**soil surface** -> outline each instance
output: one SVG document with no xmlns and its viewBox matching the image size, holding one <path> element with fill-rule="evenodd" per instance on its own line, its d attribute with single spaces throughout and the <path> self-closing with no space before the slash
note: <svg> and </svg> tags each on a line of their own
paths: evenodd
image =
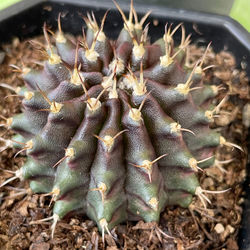
<svg viewBox="0 0 250 250">
<path fill-rule="evenodd" d="M 220 115 L 211 126 L 219 130 L 226 139 L 241 146 L 245 152 L 229 147 L 219 147 L 216 152 L 216 158 L 221 161 L 233 159 L 229 164 L 216 164 L 203 172 L 199 173 L 202 188 L 206 190 L 224 190 L 231 188 L 226 192 L 219 194 L 205 194 L 212 201 L 205 209 L 199 198 L 195 197 L 188 210 L 177 207 L 168 207 L 162 214 L 160 224 L 139 222 L 135 223 L 130 222 L 116 227 L 112 232 L 115 240 L 110 235 L 105 235 L 105 247 L 95 224 L 90 220 L 83 216 L 71 218 L 58 222 L 53 240 L 51 238 L 50 221 L 31 225 L 30 222 L 51 216 L 52 210 L 49 206 L 50 198 L 30 193 L 28 182 L 13 181 L 0 189 L 0 249 L 30 249 L 34 250 L 63 249 L 148 249 L 238 249 L 237 237 L 241 221 L 243 195 L 242 184 L 246 175 L 247 150 L 246 145 L 246 129 L 242 122 L 242 111 L 249 98 L 249 82 L 244 71 L 235 69 L 235 61 L 232 55 L 224 51 L 216 54 L 210 49 L 204 64 L 217 66 L 207 70 L 204 79 L 212 84 L 219 85 L 223 87 L 214 103 L 218 103 L 226 94 L 230 95 L 228 101 L 224 104 Z M 24 66 L 40 67 L 37 63 L 43 56 L 40 50 L 34 48 L 34 43 L 21 42 L 16 38 L 8 45 L 2 46 L 5 57 L 0 65 L 0 82 L 15 86 L 22 86 L 23 83 L 18 72 L 13 72 L 12 64 L 20 67 Z M 6 170 L 15 171 L 21 167 L 25 160 L 24 153 L 14 157 L 17 151 L 12 149 L 8 149 L 0 154 L 0 184 L 14 175 Z M 17 96 L 12 96 L 14 92 L 1 87 L 0 94 L 0 105 L 1 123 L 4 123 L 4 118 L 12 117 L 16 113 L 20 112 L 21 98 Z M 203 55 L 205 48 L 198 48 L 194 44 L 190 48 L 191 58 L 194 62 Z M 8 139 L 13 134 L 2 126 L 0 133 L 2 138 Z M 244 121 L 246 125 L 248 121 Z"/>
</svg>

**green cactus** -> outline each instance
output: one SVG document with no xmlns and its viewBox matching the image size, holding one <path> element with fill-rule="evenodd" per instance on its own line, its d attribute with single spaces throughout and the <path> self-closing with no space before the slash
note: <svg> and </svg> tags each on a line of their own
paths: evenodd
<svg viewBox="0 0 250 250">
<path fill-rule="evenodd" d="M 233 146 L 218 133 L 210 129 L 209 125 L 225 99 L 216 107 L 211 107 L 211 100 L 217 95 L 220 87 L 202 83 L 204 71 L 203 65 L 207 50 L 204 55 L 194 66 L 190 68 L 186 52 L 190 42 L 190 36 L 185 37 L 185 30 L 182 23 L 172 30 L 166 25 L 164 36 L 151 45 L 147 36 L 148 26 L 142 29 L 149 12 L 139 21 L 132 4 L 128 20 L 117 4 L 115 3 L 123 18 L 124 26 L 115 42 L 109 40 L 102 31 L 107 13 L 99 26 L 94 17 L 88 14 L 84 19 L 87 25 L 87 30 L 82 39 L 75 44 L 67 38 L 62 31 L 60 23 L 60 14 L 58 20 L 58 31 L 54 36 L 55 43 L 53 46 L 45 25 L 43 29 L 47 45 L 48 60 L 44 62 L 43 70 L 23 68 L 21 72 L 25 87 L 12 90 L 22 97 L 22 113 L 7 119 L 5 126 L 18 134 L 11 140 L 7 140 L 1 150 L 11 146 L 26 150 L 27 161 L 15 174 L 15 176 L 3 183 L 2 186 L 15 179 L 30 180 L 30 188 L 35 193 L 46 193 L 51 195 L 54 202 L 53 231 L 57 220 L 77 212 L 85 213 L 96 222 L 101 233 L 107 232 L 118 224 L 130 220 L 143 220 L 147 222 L 159 222 L 160 214 L 166 206 L 173 205 L 188 207 L 194 195 L 198 195 L 204 203 L 204 195 L 196 175 L 199 170 L 211 166 L 214 161 L 214 152 L 217 146 L 224 145 Z M 182 31 L 182 39 L 178 46 L 174 45 L 173 35 L 180 27 Z"/>
</svg>

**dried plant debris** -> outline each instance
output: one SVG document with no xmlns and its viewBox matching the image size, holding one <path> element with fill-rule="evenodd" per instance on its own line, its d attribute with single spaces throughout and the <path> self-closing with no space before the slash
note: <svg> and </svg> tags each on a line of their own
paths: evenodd
<svg viewBox="0 0 250 250">
<path fill-rule="evenodd" d="M 249 99 L 249 81 L 244 72 L 235 68 L 235 61 L 232 55 L 225 51 L 215 54 L 210 46 L 202 48 L 189 44 L 188 36 L 181 43 L 188 55 L 180 57 L 180 51 L 176 56 L 180 63 L 189 69 L 190 73 L 199 66 L 204 83 L 209 83 L 217 92 L 217 96 L 202 104 L 211 120 L 210 127 L 227 139 L 222 142 L 230 147 L 222 146 L 213 149 L 213 154 L 215 158 L 211 167 L 205 168 L 195 165 L 199 171 L 196 174 L 199 184 L 188 208 L 182 208 L 178 206 L 167 206 L 161 214 L 159 223 L 153 222 L 124 222 L 111 228 L 103 224 L 108 234 L 100 234 L 95 223 L 83 215 L 68 216 L 62 220 L 57 221 L 54 237 L 51 237 L 51 219 L 55 219 L 51 210 L 52 203 L 57 200 L 43 194 L 34 194 L 26 181 L 14 180 L 13 175 L 22 167 L 26 160 L 25 154 L 12 148 L 7 148 L 0 155 L 1 161 L 0 166 L 1 170 L 0 183 L 7 183 L 0 190 L 0 246 L 4 249 L 98 249 L 105 247 L 109 249 L 237 249 L 237 236 L 240 225 L 242 210 L 241 205 L 243 201 L 241 185 L 246 175 L 247 148 L 245 143 L 247 130 L 243 127 L 248 125 L 247 103 Z M 16 93 L 18 88 L 23 86 L 23 80 L 20 73 L 29 68 L 43 70 L 44 60 L 56 60 L 56 55 L 51 59 L 51 55 L 55 55 L 55 51 L 51 48 L 45 53 L 45 42 L 53 43 L 53 37 L 48 38 L 47 27 L 44 27 L 46 39 L 42 37 L 36 37 L 32 40 L 20 42 L 18 38 L 13 39 L 12 43 L 3 46 L 5 57 L 0 68 L 1 89 L 0 94 L 1 133 L 4 140 L 0 147 L 6 146 L 6 141 L 11 140 L 14 134 L 8 127 L 8 118 L 21 111 L 22 97 Z M 116 89 L 121 89 L 131 96 L 144 96 L 138 105 L 134 107 L 147 106 L 152 98 L 153 90 L 145 90 L 149 85 L 144 81 L 150 81 L 150 76 L 141 62 L 144 57 L 140 57 L 142 50 L 148 46 L 147 27 L 139 35 L 141 39 L 136 40 L 133 33 L 129 32 L 132 26 L 132 18 L 139 27 L 141 25 L 133 9 L 130 18 L 123 17 L 125 24 L 123 32 L 127 32 L 126 39 L 130 39 L 133 60 L 122 68 L 119 58 L 121 51 L 117 50 L 117 44 L 111 41 L 111 54 L 115 56 L 112 62 L 112 55 L 105 65 L 101 73 L 106 77 L 111 76 L 111 88 L 105 90 L 103 98 L 111 100 L 116 98 Z M 75 59 L 75 51 L 87 51 L 95 48 L 86 40 L 80 45 L 76 38 L 72 44 L 72 55 L 61 60 L 67 63 L 68 70 L 72 70 L 70 81 L 80 83 L 81 91 L 90 91 L 88 86 L 84 89 Z M 175 28 L 166 27 L 165 39 L 157 41 L 165 50 L 171 50 L 174 54 L 173 39 Z M 88 15 L 85 20 L 91 29 L 96 29 L 94 33 L 96 38 L 103 36 L 101 26 L 97 24 L 93 15 Z M 153 178 L 147 168 L 143 169 L 139 163 L 132 162 L 131 166 L 145 172 L 148 182 Z M 100 204 L 106 199 L 102 194 L 103 186 L 92 187 L 93 192 L 100 193 Z M 138 81 L 136 87 L 128 87 L 129 81 L 119 81 L 120 78 L 129 79 L 129 77 Z M 119 139 L 126 137 L 128 126 L 114 134 Z M 201 88 L 193 89 L 191 93 L 197 104 Z M 57 41 L 66 38 L 59 25 L 59 32 L 56 36 Z M 104 143 L 102 135 L 95 134 L 97 142 Z M 37 92 L 46 93 L 39 84 L 35 87 Z M 168 64 L 172 58 L 166 58 L 162 55 L 162 61 Z M 56 170 L 61 163 L 57 161 L 53 165 Z M 90 32 L 86 32 L 85 39 L 90 39 Z M 162 154 L 156 156 L 168 159 L 166 155 Z M 93 108 L 95 104 L 90 101 L 89 106 Z M 244 153 L 237 149 L 239 144 Z M 193 131 L 185 131 L 191 136 Z M 30 99 L 27 93 L 25 98 Z M 124 96 L 123 103 L 127 101 Z M 184 29 L 181 25 L 177 28 Z M 190 88 L 200 87 L 195 85 Z M 119 41 L 122 45 L 122 37 Z M 89 63 L 83 67 L 89 67 Z M 93 50 L 90 54 L 94 56 Z M 100 100 L 104 103 L 106 99 Z"/>
</svg>

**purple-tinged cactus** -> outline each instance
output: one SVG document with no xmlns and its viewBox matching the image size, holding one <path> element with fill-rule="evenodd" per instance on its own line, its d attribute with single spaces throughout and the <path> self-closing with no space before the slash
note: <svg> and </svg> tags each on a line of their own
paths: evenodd
<svg viewBox="0 0 250 250">
<path fill-rule="evenodd" d="M 100 28 L 93 14 L 83 18 L 87 25 L 87 31 L 83 31 L 83 38 L 75 44 L 64 35 L 60 23 L 60 14 L 58 20 L 58 32 L 54 35 L 55 45 L 52 45 L 45 25 L 43 29 L 47 47 L 48 60 L 44 62 L 43 70 L 24 68 L 20 71 L 26 87 L 11 90 L 22 96 L 22 113 L 6 120 L 5 126 L 17 134 L 13 139 L 6 141 L 2 149 L 12 146 L 26 150 L 27 162 L 16 172 L 14 177 L 4 182 L 2 186 L 17 178 L 30 181 L 30 188 L 35 193 L 43 193 L 51 195 L 54 202 L 53 215 L 53 231 L 57 220 L 76 212 L 85 213 L 96 222 L 101 232 L 107 232 L 118 224 L 128 220 L 159 221 L 160 214 L 166 206 L 173 205 L 188 207 L 194 195 L 198 195 L 204 204 L 206 200 L 196 175 L 198 171 L 213 164 L 215 148 L 220 145 L 238 146 L 228 142 L 217 132 L 210 129 L 209 124 L 224 102 L 226 98 L 216 107 L 212 106 L 211 102 L 221 88 L 203 82 L 203 74 L 206 69 L 203 65 L 206 54 L 191 68 L 186 52 L 190 42 L 190 36 L 185 37 L 185 29 L 181 23 L 172 30 L 166 25 L 164 36 L 151 45 L 147 36 L 148 26 L 142 27 L 149 13 L 139 21 L 132 4 L 128 19 L 116 3 L 125 24 L 116 42 L 110 41 L 102 31 L 107 13 L 103 17 Z M 180 27 L 182 31 L 182 39 L 178 46 L 174 45 L 173 35 Z"/>
</svg>

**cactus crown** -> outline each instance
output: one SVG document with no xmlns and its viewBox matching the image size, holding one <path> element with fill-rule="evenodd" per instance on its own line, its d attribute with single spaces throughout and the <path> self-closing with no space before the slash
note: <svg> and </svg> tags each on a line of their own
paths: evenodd
<svg viewBox="0 0 250 250">
<path fill-rule="evenodd" d="M 103 30 L 107 11 L 99 26 L 93 13 L 84 17 L 87 27 L 80 41 L 71 42 L 63 32 L 58 16 L 58 32 L 53 35 L 54 45 L 45 24 L 43 28 L 46 44 L 47 59 L 42 70 L 24 68 L 20 70 L 25 86 L 14 90 L 22 99 L 23 111 L 12 118 L 5 118 L 5 126 L 18 134 L 11 140 L 7 140 L 1 150 L 11 146 L 26 150 L 27 162 L 4 185 L 14 179 L 30 180 L 30 187 L 33 192 L 49 194 L 54 202 L 53 214 L 53 232 L 57 220 L 73 212 L 83 212 L 96 222 L 101 232 L 107 232 L 119 223 L 129 220 L 159 221 L 160 213 L 166 206 L 173 205 L 188 207 L 194 195 L 198 195 L 205 204 L 206 198 L 195 173 L 213 164 L 215 148 L 220 145 L 237 146 L 226 141 L 219 133 L 212 130 L 209 125 L 215 114 L 218 114 L 225 99 L 216 107 L 211 106 L 211 100 L 218 94 L 219 88 L 203 82 L 203 74 L 206 69 L 202 67 L 209 46 L 200 60 L 191 68 L 187 52 L 190 41 L 190 35 L 186 37 L 184 25 L 180 24 L 174 28 L 166 25 L 163 37 L 151 44 L 148 35 L 149 25 L 142 28 L 150 12 L 139 20 L 131 0 L 129 18 L 124 14 L 118 4 L 114 2 L 122 16 L 124 25 L 116 41 L 109 41 Z M 173 36 L 179 28 L 182 32 L 181 43 L 175 46 Z"/>
</svg>

